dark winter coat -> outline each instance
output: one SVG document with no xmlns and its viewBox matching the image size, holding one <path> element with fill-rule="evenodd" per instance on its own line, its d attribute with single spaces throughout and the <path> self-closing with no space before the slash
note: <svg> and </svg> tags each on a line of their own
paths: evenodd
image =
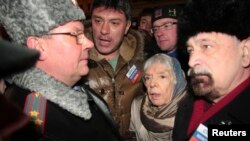
<svg viewBox="0 0 250 141">
<path fill-rule="evenodd" d="M 51 77 L 47 75 L 40 70 L 34 69 L 24 73 L 20 75 L 16 75 L 13 79 L 14 83 L 6 91 L 5 95 L 15 103 L 23 110 L 26 102 L 27 104 L 27 96 L 32 94 L 32 92 L 36 92 L 36 96 L 40 96 L 46 99 L 47 104 L 44 112 L 45 118 L 41 122 L 43 126 L 38 126 L 43 136 L 43 141 L 83 141 L 81 140 L 90 141 L 118 141 L 119 139 L 118 130 L 116 130 L 115 125 L 110 122 L 111 120 L 104 115 L 102 110 L 98 106 L 95 102 L 93 98 L 91 98 L 87 92 L 93 94 L 93 91 L 85 89 L 84 87 L 83 91 L 77 91 L 70 88 Z M 103 108 L 107 107 L 106 103 L 102 103 Z M 38 117 L 39 115 L 44 111 L 39 111 Z M 99 102 L 104 102 L 103 100 L 99 99 Z M 44 102 L 39 104 L 46 103 Z"/>
<path fill-rule="evenodd" d="M 250 95 L 250 82 L 247 87 L 232 101 L 227 105 L 224 107 L 214 115 L 207 120 L 207 121 L 203 123 L 205 126 L 213 124 L 217 125 L 221 125 L 222 123 L 239 124 L 250 124 L 250 112 L 248 112 L 250 108 L 250 101 L 249 103 Z M 189 140 L 191 135 L 187 136 L 187 132 L 190 119 L 190 118 L 192 114 L 195 97 L 191 95 L 188 96 L 179 108 L 176 116 L 174 129 L 173 134 L 173 140 L 176 141 L 182 141 Z"/>
</svg>

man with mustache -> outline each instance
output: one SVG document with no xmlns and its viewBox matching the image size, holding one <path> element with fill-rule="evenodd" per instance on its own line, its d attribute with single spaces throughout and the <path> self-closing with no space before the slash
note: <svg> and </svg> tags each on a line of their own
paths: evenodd
<svg viewBox="0 0 250 141">
<path fill-rule="evenodd" d="M 185 46 L 189 54 L 189 68 L 188 75 L 191 79 L 191 86 L 194 94 L 187 97 L 178 110 L 175 122 L 173 137 L 175 141 L 183 141 L 192 138 L 194 132 L 199 131 L 199 127 L 205 128 L 210 125 L 225 125 L 246 124 L 250 124 L 250 114 L 249 112 L 250 104 L 249 100 L 250 96 L 250 28 L 246 28 L 250 26 L 250 17 L 249 13 L 250 1 L 244 0 L 193 0 L 188 3 L 179 19 L 178 32 L 178 42 L 181 46 Z"/>
</svg>

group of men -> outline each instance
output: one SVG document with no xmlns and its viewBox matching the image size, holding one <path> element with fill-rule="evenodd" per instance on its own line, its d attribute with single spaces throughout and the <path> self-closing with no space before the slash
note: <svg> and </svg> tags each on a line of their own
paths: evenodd
<svg viewBox="0 0 250 141">
<path fill-rule="evenodd" d="M 28 136 L 33 139 L 48 140 L 89 140 L 93 141 L 120 140 L 133 140 L 135 135 L 129 131 L 130 111 L 132 101 L 136 96 L 144 93 L 142 84 L 140 80 L 144 56 L 144 38 L 139 32 L 131 29 L 131 8 L 128 1 L 120 0 L 94 0 L 91 7 L 91 27 L 84 26 L 85 15 L 74 0 L 38 0 L 34 1 L 26 0 L 0 0 L 0 20 L 13 42 L 34 50 L 38 51 L 40 55 L 35 64 L 25 71 L 19 72 L 8 77 L 9 85 L 5 92 L 4 96 L 30 117 L 28 122 L 24 115 L 20 114 L 22 118 L 18 128 L 6 128 L 0 132 L 0 139 L 20 140 L 31 130 L 35 133 Z M 249 107 L 248 97 L 250 81 L 250 43 L 249 12 L 250 2 L 246 0 L 192 0 L 184 7 L 183 11 L 179 16 L 180 8 L 174 4 L 157 8 L 153 13 L 151 30 L 161 51 L 179 60 L 190 79 L 189 86 L 193 87 L 189 95 L 179 106 L 175 121 L 173 140 L 181 141 L 189 139 L 200 124 L 206 125 L 215 124 L 249 124 L 250 115 L 239 110 L 246 111 Z M 190 58 L 186 58 L 178 52 L 180 47 L 186 48 Z M 91 58 L 93 65 L 89 66 L 88 62 Z M 12 71 L 16 67 L 11 67 L 7 69 Z M 87 83 L 79 80 L 86 79 Z M 11 46 L 3 44 L 7 48 Z M 10 61 L 6 59 L 5 63 Z"/>
</svg>

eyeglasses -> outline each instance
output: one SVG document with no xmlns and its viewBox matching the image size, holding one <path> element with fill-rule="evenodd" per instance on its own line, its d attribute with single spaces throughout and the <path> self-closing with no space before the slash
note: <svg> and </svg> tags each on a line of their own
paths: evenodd
<svg viewBox="0 0 250 141">
<path fill-rule="evenodd" d="M 151 30 L 151 34 L 152 33 L 158 32 L 160 28 L 165 29 L 163 30 L 168 30 L 172 29 L 173 25 L 177 24 L 177 22 L 170 22 L 166 23 L 162 25 L 153 27 Z"/>
<path fill-rule="evenodd" d="M 84 34 L 84 33 L 69 32 L 64 32 L 66 33 L 49 33 L 45 35 L 67 35 L 75 38 L 77 43 L 77 44 L 81 45 L 83 43 L 83 39 L 85 35 Z"/>
</svg>

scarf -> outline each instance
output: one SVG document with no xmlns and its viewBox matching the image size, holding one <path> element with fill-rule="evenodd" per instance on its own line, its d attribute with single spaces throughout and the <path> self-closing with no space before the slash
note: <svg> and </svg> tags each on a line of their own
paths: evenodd
<svg viewBox="0 0 250 141">
<path fill-rule="evenodd" d="M 171 70 L 173 75 L 174 80 L 173 81 L 174 85 L 173 86 L 173 93 L 170 93 L 172 97 L 169 102 L 162 106 L 154 106 L 150 101 L 148 97 L 149 96 L 145 96 L 142 101 L 140 113 L 141 121 L 144 126 L 148 131 L 148 135 L 151 140 L 164 141 L 168 140 L 168 141 L 172 140 L 172 133 L 175 120 L 175 116 L 178 108 L 179 103 L 185 96 L 187 92 L 186 91 L 186 87 L 187 83 L 185 77 L 185 76 L 179 62 L 174 58 L 162 54 L 165 60 L 163 61 L 165 61 L 169 62 L 172 68 Z M 157 59 L 157 54 L 152 62 L 158 62 L 163 60 L 164 59 L 158 58 Z M 162 55 L 160 54 L 159 53 L 159 57 Z"/>
<path fill-rule="evenodd" d="M 175 117 L 176 111 L 177 113 L 178 104 L 185 95 L 185 93 L 177 95 L 175 98 L 174 98 L 167 104 L 163 105 L 165 106 L 157 107 L 152 105 L 148 98 L 148 96 L 145 96 L 142 101 L 141 110 L 141 120 L 146 129 L 150 131 L 159 133 L 168 132 L 172 131 L 174 123 Z"/>
</svg>

